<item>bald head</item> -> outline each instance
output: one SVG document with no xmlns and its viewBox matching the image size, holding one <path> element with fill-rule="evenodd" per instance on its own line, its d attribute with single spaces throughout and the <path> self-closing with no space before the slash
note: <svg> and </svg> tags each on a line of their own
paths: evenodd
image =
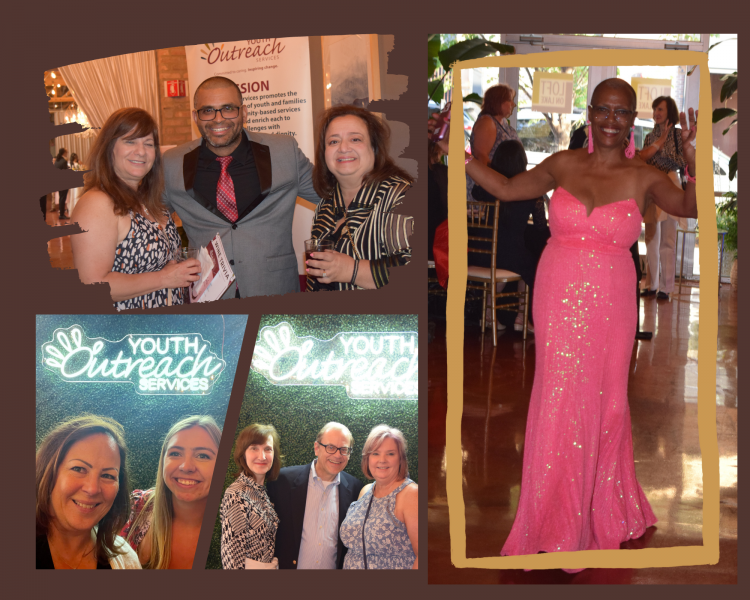
<svg viewBox="0 0 750 600">
<path fill-rule="evenodd" d="M 238 85 L 230 79 L 220 76 L 214 76 L 203 81 L 196 89 L 194 95 L 194 107 L 198 109 L 197 102 L 198 94 L 203 90 L 211 90 L 221 88 L 233 88 L 236 90 L 237 94 L 238 105 L 242 106 L 242 94 Z"/>
<path fill-rule="evenodd" d="M 353 437 L 349 429 L 345 426 L 339 423 L 335 422 L 329 422 L 324 425 L 321 429 L 316 437 L 316 441 L 320 443 L 324 435 L 328 432 L 332 430 L 337 430 L 343 433 L 349 440 L 349 445 L 352 446 L 354 442 Z"/>
<path fill-rule="evenodd" d="M 622 79 L 616 78 L 610 78 L 599 83 L 592 94 L 591 102 L 592 106 L 596 105 L 596 99 L 599 94 L 605 90 L 613 90 L 620 91 L 628 95 L 630 99 L 631 108 L 634 112 L 637 107 L 637 98 L 636 93 L 632 86 Z"/>
</svg>

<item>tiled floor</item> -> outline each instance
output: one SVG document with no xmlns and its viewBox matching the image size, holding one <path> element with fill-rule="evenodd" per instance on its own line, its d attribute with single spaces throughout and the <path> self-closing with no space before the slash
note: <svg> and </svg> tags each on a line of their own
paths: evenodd
<svg viewBox="0 0 750 600">
<path fill-rule="evenodd" d="M 638 341 L 634 347 L 629 386 L 637 476 L 660 522 L 639 539 L 627 543 L 627 548 L 701 545 L 702 474 L 697 421 L 697 367 L 699 288 L 682 286 L 682 295 L 668 302 L 648 298 L 641 301 L 641 329 L 655 333 L 651 341 Z M 724 284 L 720 294 L 716 401 L 721 483 L 720 560 L 719 565 L 645 569 L 589 569 L 573 576 L 560 570 L 525 572 L 518 570 L 457 569 L 451 565 L 444 463 L 446 405 L 446 360 L 444 323 L 438 322 L 436 337 L 429 347 L 429 489 L 428 566 L 431 583 L 737 583 L 737 293 Z M 534 344 L 532 335 L 524 346 L 520 333 L 505 331 L 494 350 L 488 333 L 482 346 L 478 327 L 466 327 L 464 355 L 464 408 L 462 424 L 462 441 L 467 557 L 498 556 L 513 523 L 519 495 L 526 414 L 534 373 Z"/>
</svg>

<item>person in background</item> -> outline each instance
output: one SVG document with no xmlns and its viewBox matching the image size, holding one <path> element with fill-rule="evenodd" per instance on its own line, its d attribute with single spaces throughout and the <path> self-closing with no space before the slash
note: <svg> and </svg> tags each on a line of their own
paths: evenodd
<svg viewBox="0 0 750 600">
<path fill-rule="evenodd" d="M 510 203 L 501 203 L 498 225 L 496 268 L 508 270 L 518 274 L 522 277 L 524 284 L 529 286 L 529 315 L 532 315 L 534 284 L 539 257 L 536 252 L 527 247 L 527 229 L 540 230 L 543 237 L 547 231 L 543 197 Z M 526 171 L 527 163 L 526 153 L 521 142 L 517 140 L 506 140 L 499 145 L 489 166 L 506 177 L 511 178 Z M 494 202 L 496 198 L 479 186 L 474 187 L 474 197 L 479 201 Z M 479 266 L 490 267 L 490 255 L 478 255 L 473 260 Z M 515 320 L 514 329 L 523 331 L 523 312 L 519 312 Z M 535 224 L 530 226 L 528 223 L 530 216 Z M 533 327 L 530 322 L 528 330 L 533 333 Z"/>
<path fill-rule="evenodd" d="M 673 291 L 675 279 L 675 257 L 677 230 L 679 219 L 660 210 L 654 203 L 644 216 L 648 269 L 648 285 L 641 295 L 645 297 L 656 295 L 657 299 L 668 300 Z M 676 186 L 683 188 L 677 172 L 685 167 L 686 161 L 683 155 L 682 139 L 678 129 L 674 127 L 679 121 L 679 112 L 675 102 L 670 96 L 660 96 L 652 102 L 654 128 L 645 138 L 643 148 L 639 154 L 640 158 L 652 166 L 667 174 Z M 682 228 L 687 230 L 687 221 L 682 221 Z"/>
<path fill-rule="evenodd" d="M 496 84 L 485 91 L 481 110 L 470 135 L 471 154 L 483 165 L 489 165 L 499 145 L 503 142 L 509 140 L 518 140 L 518 136 L 514 128 L 509 125 L 508 120 L 516 106 L 514 90 L 505 84 Z M 473 195 L 474 180 L 467 173 L 467 199 L 476 199 Z"/>
<path fill-rule="evenodd" d="M 67 159 L 68 155 L 68 151 L 64 148 L 60 148 L 53 162 L 55 167 L 61 170 L 65 170 L 69 168 Z M 59 197 L 59 209 L 58 216 L 59 220 L 67 220 L 70 218 L 66 214 L 66 201 L 69 189 L 58 191 Z"/>
<path fill-rule="evenodd" d="M 428 173 L 428 260 L 434 260 L 433 249 L 433 244 L 437 227 L 448 218 L 448 167 L 439 161 L 443 153 L 435 142 L 428 141 L 428 156 L 429 160 Z"/>
</svg>

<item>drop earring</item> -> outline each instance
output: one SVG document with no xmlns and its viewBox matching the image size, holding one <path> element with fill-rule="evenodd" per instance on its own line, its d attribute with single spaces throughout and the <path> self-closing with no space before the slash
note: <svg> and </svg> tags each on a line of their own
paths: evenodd
<svg viewBox="0 0 750 600">
<path fill-rule="evenodd" d="M 591 123 L 590 120 L 587 120 L 588 134 L 587 132 L 588 142 L 588 152 L 589 154 L 593 153 L 594 150 Z"/>
<path fill-rule="evenodd" d="M 635 155 L 634 129 L 634 125 L 631 128 L 631 134 L 629 143 L 625 151 L 625 155 L 628 159 L 632 159 Z"/>
</svg>

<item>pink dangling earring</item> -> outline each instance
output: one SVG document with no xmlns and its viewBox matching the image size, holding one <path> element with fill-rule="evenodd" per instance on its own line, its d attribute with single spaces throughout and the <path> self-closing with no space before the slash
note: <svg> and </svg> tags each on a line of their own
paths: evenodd
<svg viewBox="0 0 750 600">
<path fill-rule="evenodd" d="M 589 154 L 593 153 L 594 150 L 592 133 L 591 128 L 591 124 L 590 120 L 587 120 L 588 134 L 588 152 Z"/>
<path fill-rule="evenodd" d="M 634 129 L 634 125 L 631 129 L 630 141 L 625 151 L 625 155 L 628 159 L 632 159 L 635 155 Z"/>
</svg>

